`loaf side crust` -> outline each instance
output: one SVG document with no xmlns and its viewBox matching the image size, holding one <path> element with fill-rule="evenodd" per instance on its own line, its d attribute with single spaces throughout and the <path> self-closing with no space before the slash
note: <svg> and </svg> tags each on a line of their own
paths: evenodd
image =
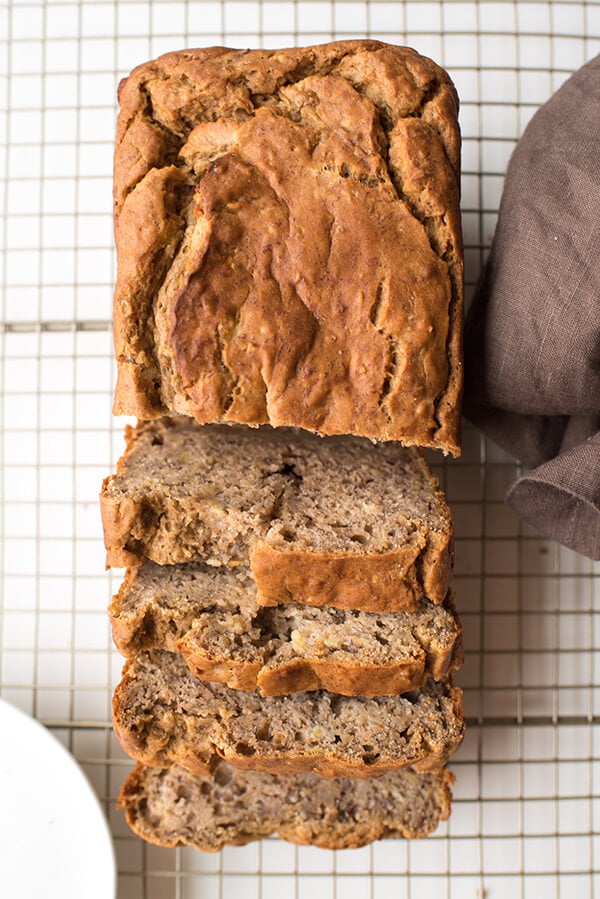
<svg viewBox="0 0 600 899">
<path fill-rule="evenodd" d="M 459 201 L 460 144 L 457 93 L 444 69 L 410 49 L 367 40 L 339 42 L 300 49 L 243 51 L 214 48 L 171 53 L 138 67 L 121 85 L 114 167 L 115 236 L 119 261 L 114 303 L 114 336 L 118 370 L 114 412 L 148 418 L 175 413 L 193 416 L 197 421 L 296 426 L 324 435 L 355 434 L 460 453 L 460 411 L 462 388 L 463 261 Z"/>
</svg>

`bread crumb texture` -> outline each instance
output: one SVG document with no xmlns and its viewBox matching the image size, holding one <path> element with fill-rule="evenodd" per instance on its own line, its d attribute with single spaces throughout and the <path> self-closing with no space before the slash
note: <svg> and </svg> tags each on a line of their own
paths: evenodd
<svg viewBox="0 0 600 899">
<path fill-rule="evenodd" d="M 151 766 L 164 767 L 176 763 L 196 774 L 209 774 L 222 758 L 238 767 L 281 773 L 316 773 L 326 777 L 347 776 L 365 779 L 408 766 L 421 771 L 440 770 L 462 741 L 465 726 L 461 691 L 447 679 L 439 682 L 429 680 L 420 690 L 393 697 L 350 697 L 322 691 L 268 697 L 201 681 L 194 677 L 180 655 L 154 649 L 126 661 L 122 679 L 114 694 L 113 715 L 114 730 L 125 751 L 138 761 Z"/>
<path fill-rule="evenodd" d="M 370 780 L 326 779 L 313 775 L 287 775 L 283 777 L 262 772 L 242 770 L 221 762 L 214 773 L 208 776 L 193 775 L 176 765 L 164 770 L 137 765 L 121 789 L 120 804 L 132 829 L 147 841 L 166 847 L 185 845 L 215 853 L 227 845 L 240 845 L 277 833 L 282 839 L 299 844 L 331 849 L 356 848 L 379 838 L 425 837 L 449 816 L 454 778 L 446 768 L 436 772 L 419 773 L 409 768 Z"/>
<path fill-rule="evenodd" d="M 104 481 L 101 502 L 108 565 L 118 566 L 139 565 L 145 557 L 161 565 L 200 560 L 212 565 L 249 566 L 257 586 L 257 599 L 264 606 L 292 601 L 368 611 L 412 610 L 423 595 L 439 604 L 447 596 L 451 562 L 452 526 L 450 512 L 436 480 L 419 451 L 393 442 L 374 444 L 365 438 L 335 437 L 324 439 L 298 429 L 197 424 L 192 418 L 176 417 L 140 423 L 135 429 L 127 428 L 127 448 L 117 467 L 117 473 Z"/>
<path fill-rule="evenodd" d="M 121 84 L 114 189 L 118 273 L 114 307 L 115 343 L 118 367 L 114 412 L 148 418 L 173 413 L 191 415 L 199 422 L 292 425 L 327 435 L 347 433 L 460 453 L 461 343 L 463 281 L 459 202 L 459 139 L 456 91 L 444 70 L 412 50 L 372 41 L 346 41 L 299 49 L 242 51 L 214 48 L 170 53 L 138 68 Z"/>
<path fill-rule="evenodd" d="M 347 695 L 393 695 L 418 688 L 431 676 L 438 680 L 462 663 L 461 627 L 450 596 L 442 606 L 422 599 L 414 612 L 371 613 L 289 603 L 272 608 L 260 606 L 256 600 L 256 586 L 246 567 L 213 567 L 200 563 L 161 566 L 147 561 L 140 568 L 130 569 L 110 608 L 114 640 L 122 654 L 130 658 L 142 650 L 163 649 L 182 653 L 192 673 L 203 680 L 226 683 L 231 688 L 251 691 L 258 688 L 263 695 L 284 695 L 302 691 L 322 689 Z"/>
</svg>

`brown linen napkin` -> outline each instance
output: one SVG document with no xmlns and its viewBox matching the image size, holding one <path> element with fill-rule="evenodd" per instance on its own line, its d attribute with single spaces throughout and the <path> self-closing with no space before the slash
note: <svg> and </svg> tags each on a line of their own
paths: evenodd
<svg viewBox="0 0 600 899">
<path fill-rule="evenodd" d="M 465 334 L 465 412 L 468 418 L 512 455 L 534 470 L 520 478 L 509 491 L 506 502 L 524 519 L 546 535 L 596 560 L 600 556 L 600 55 L 576 72 L 534 116 L 510 159 L 493 245 L 467 318 Z"/>
</svg>

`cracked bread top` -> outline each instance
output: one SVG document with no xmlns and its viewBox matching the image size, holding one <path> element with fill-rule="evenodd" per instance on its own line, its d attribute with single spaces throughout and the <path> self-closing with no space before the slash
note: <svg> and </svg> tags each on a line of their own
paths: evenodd
<svg viewBox="0 0 600 899">
<path fill-rule="evenodd" d="M 297 426 L 323 434 L 355 434 L 460 453 L 462 258 L 459 210 L 459 140 L 456 92 L 445 71 L 413 50 L 371 41 L 347 41 L 300 49 L 239 51 L 216 48 L 171 53 L 138 67 L 119 87 L 120 111 L 115 158 L 115 230 L 119 264 L 113 313 L 118 375 L 114 411 L 149 418 L 176 412 L 207 422 L 266 423 Z"/>
</svg>

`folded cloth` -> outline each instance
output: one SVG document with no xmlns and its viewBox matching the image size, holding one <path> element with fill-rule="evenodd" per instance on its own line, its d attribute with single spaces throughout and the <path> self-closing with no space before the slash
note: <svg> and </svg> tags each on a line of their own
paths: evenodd
<svg viewBox="0 0 600 899">
<path fill-rule="evenodd" d="M 541 532 L 594 559 L 600 559 L 600 55 L 576 72 L 533 117 L 511 157 L 490 255 L 479 282 L 467 318 L 465 334 L 465 414 L 504 449 L 532 469 L 511 487 L 506 499 L 516 512 Z"/>
</svg>

